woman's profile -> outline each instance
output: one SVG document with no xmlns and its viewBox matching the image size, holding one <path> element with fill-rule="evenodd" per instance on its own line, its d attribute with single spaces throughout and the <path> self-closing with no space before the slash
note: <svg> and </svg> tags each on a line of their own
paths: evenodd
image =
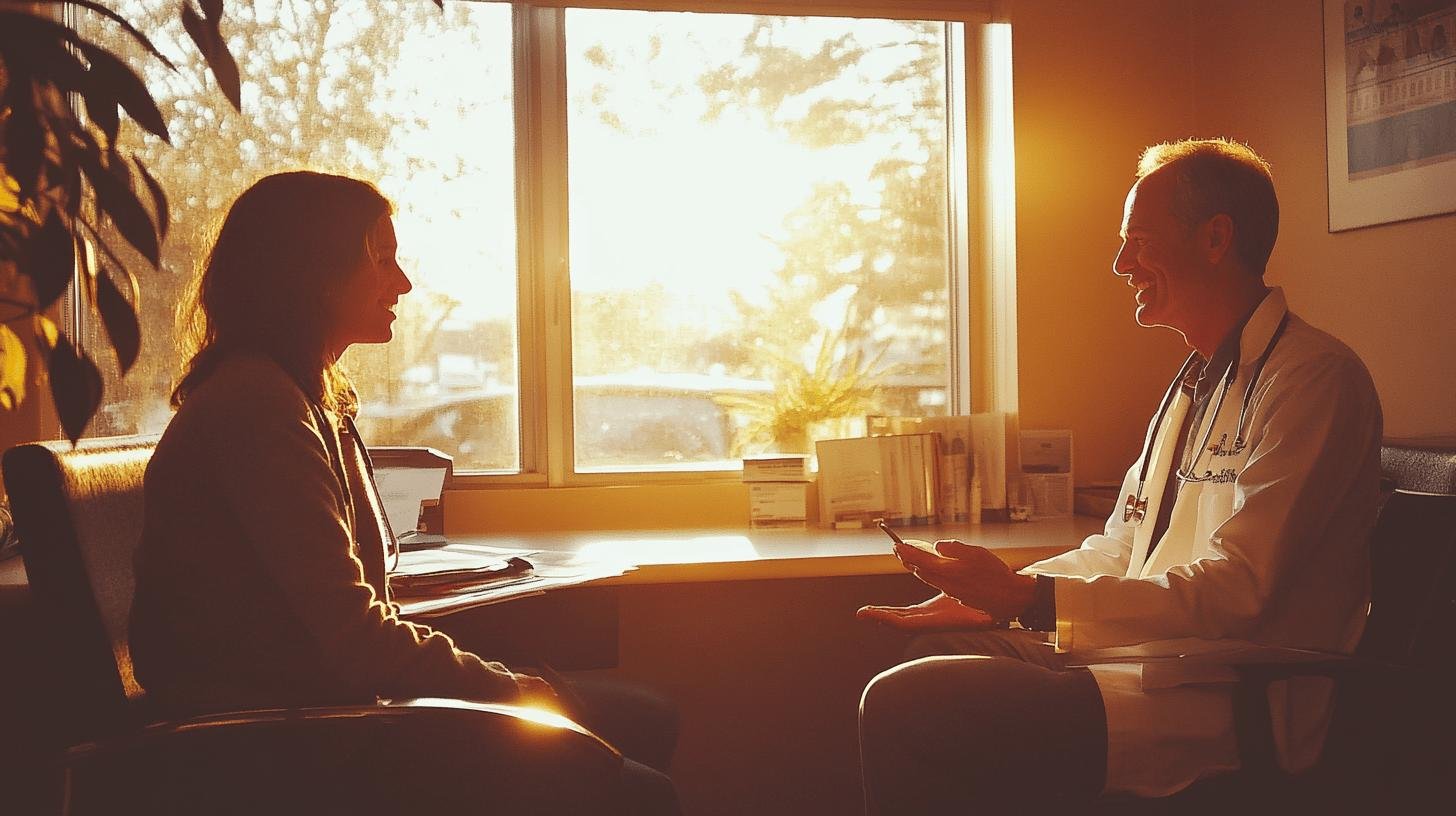
<svg viewBox="0 0 1456 816">
<path fill-rule="evenodd" d="M 388 594 L 385 545 L 390 539 L 352 422 L 357 400 L 338 359 L 351 344 L 389 342 L 397 303 L 412 287 L 397 259 L 391 205 L 370 183 L 345 177 L 302 171 L 266 176 L 244 192 L 228 210 L 185 316 L 195 347 L 172 397 L 177 412 L 159 441 L 146 474 L 144 530 L 138 556 L 130 638 L 136 677 L 165 712 L 185 714 L 246 708 L 367 703 L 379 698 L 429 696 L 550 705 L 557 701 L 549 683 L 460 649 L 444 634 L 400 618 Z"/>
</svg>

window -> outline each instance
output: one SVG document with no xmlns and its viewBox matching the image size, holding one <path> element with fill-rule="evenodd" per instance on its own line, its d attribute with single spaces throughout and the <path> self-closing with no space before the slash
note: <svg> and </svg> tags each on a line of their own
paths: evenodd
<svg viewBox="0 0 1456 816">
<path fill-rule="evenodd" d="M 225 30 L 243 73 L 241 116 L 210 85 L 211 79 L 183 34 L 174 4 L 129 0 L 117 8 L 141 26 L 180 69 L 175 75 L 118 36 L 110 42 L 142 71 L 165 113 L 174 148 L 133 131 L 128 137 L 169 192 L 173 224 L 164 249 L 164 271 L 145 280 L 141 303 L 145 345 L 138 364 L 125 379 L 107 371 L 106 405 L 88 432 L 97 435 L 160 431 L 169 419 L 168 397 L 184 354 L 169 338 L 175 310 L 198 271 L 226 208 L 254 180 L 273 171 L 309 168 L 373 180 L 395 204 L 401 262 L 416 287 L 399 307 L 394 342 L 351 350 L 346 361 L 368 415 L 372 438 L 384 444 L 437 430 L 431 442 L 453 440 L 462 468 L 518 469 L 515 411 L 501 410 L 500 397 L 517 391 L 516 318 L 517 270 L 511 8 L 503 3 L 453 3 L 444 14 L 427 2 L 359 2 L 348 0 L 230 4 Z M 466 431 L 489 420 L 490 445 Z"/>
<path fill-rule="evenodd" d="M 401 257 L 416 289 L 402 301 L 392 344 L 351 349 L 345 361 L 362 396 L 362 431 L 373 444 L 429 444 L 455 455 L 457 472 L 490 471 L 509 481 L 622 480 L 625 474 L 731 471 L 746 453 L 812 449 L 813 439 L 859 431 L 865 415 L 967 411 L 968 192 L 964 23 L 939 21 L 578 8 L 535 8 L 529 4 L 446 2 L 444 14 L 423 0 L 292 0 L 231 6 L 224 30 L 243 70 L 243 116 L 222 101 L 182 36 L 173 5 L 134 0 L 118 4 L 180 67 L 176 74 L 131 52 L 168 118 L 174 147 L 128 135 L 170 194 L 174 221 L 160 274 L 143 282 L 144 349 L 141 362 L 125 380 L 108 373 L 107 401 L 90 434 L 158 432 L 168 419 L 167 396 L 182 360 L 167 338 L 179 303 L 231 198 L 266 172 L 305 167 L 371 178 L 396 205 Z"/>
</svg>

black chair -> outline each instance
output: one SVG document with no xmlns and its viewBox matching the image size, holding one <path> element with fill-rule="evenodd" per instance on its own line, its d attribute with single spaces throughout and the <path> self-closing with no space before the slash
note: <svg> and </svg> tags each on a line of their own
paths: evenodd
<svg viewBox="0 0 1456 816">
<path fill-rule="evenodd" d="M 66 813 L 620 813 L 622 758 L 613 748 L 574 722 L 512 706 L 445 699 L 388 700 L 374 705 L 227 712 L 180 721 L 157 721 L 148 715 L 145 694 L 133 676 L 126 635 L 133 585 L 132 559 L 139 540 L 142 514 L 141 484 L 154 439 L 120 439 L 81 443 L 39 443 L 14 448 L 4 454 L 3 469 L 36 611 L 50 630 L 43 665 L 8 669 L 50 671 L 48 699 L 37 699 L 50 739 L 33 750 L 51 753 L 61 770 L 59 808 Z"/>
<path fill-rule="evenodd" d="M 1450 689 L 1456 662 L 1456 441 L 1388 442 L 1382 447 L 1382 469 L 1391 492 L 1382 506 L 1371 540 L 1372 596 L 1366 627 L 1352 659 L 1299 664 L 1277 663 L 1240 665 L 1241 680 L 1235 690 L 1236 731 L 1242 766 L 1238 773 L 1206 780 L 1171 798 L 1147 800 L 1107 797 L 1096 810 L 1100 813 L 1139 814 L 1308 813 L 1334 814 L 1450 812 L 1456 804 L 1456 752 L 1451 749 L 1456 730 L 1456 697 Z M 1267 695 L 1268 684 L 1291 676 L 1330 676 L 1336 683 L 1334 711 L 1323 754 L 1313 769 L 1289 776 L 1277 767 Z"/>
</svg>

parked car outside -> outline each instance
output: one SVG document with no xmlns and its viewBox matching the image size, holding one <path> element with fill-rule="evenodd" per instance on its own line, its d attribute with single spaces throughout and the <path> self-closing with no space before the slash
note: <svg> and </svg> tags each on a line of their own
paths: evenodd
<svg viewBox="0 0 1456 816">
<path fill-rule="evenodd" d="M 623 374 L 577 377 L 574 390 L 574 432 L 578 471 L 735 469 L 739 465 L 736 441 L 737 424 L 720 397 L 770 391 L 765 381 L 709 375 L 633 372 Z M 520 467 L 516 389 L 497 387 L 449 393 L 408 405 L 366 405 L 360 419 L 361 431 L 372 445 L 428 445 L 455 456 L 455 470 L 514 471 Z"/>
</svg>

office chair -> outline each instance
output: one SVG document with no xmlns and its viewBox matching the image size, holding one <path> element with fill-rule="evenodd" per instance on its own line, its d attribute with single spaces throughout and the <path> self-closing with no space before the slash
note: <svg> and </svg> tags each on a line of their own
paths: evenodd
<svg viewBox="0 0 1456 816">
<path fill-rule="evenodd" d="M 1382 469 L 1391 492 L 1382 507 L 1371 539 L 1372 595 L 1366 626 L 1353 659 L 1307 664 L 1250 664 L 1237 667 L 1241 676 L 1234 695 L 1236 733 L 1242 767 L 1237 773 L 1205 780 L 1170 798 L 1142 800 L 1106 796 L 1095 812 L 1126 814 L 1199 814 L 1300 812 L 1341 814 L 1449 812 L 1456 796 L 1448 781 L 1456 775 L 1456 753 L 1450 744 L 1456 732 L 1456 699 L 1449 686 L 1456 667 L 1456 439 L 1449 442 L 1387 442 L 1382 448 Z M 1315 767 L 1296 776 L 1278 768 L 1267 694 L 1269 684 L 1292 676 L 1330 676 L 1336 683 L 1333 714 L 1323 753 Z"/>
<path fill-rule="evenodd" d="M 622 758 L 616 750 L 576 723 L 513 706 L 446 699 L 383 700 L 377 704 L 226 712 L 177 721 L 155 720 L 134 677 L 127 642 L 127 623 L 134 586 L 132 563 L 142 527 L 142 480 L 155 437 L 84 441 L 75 450 L 66 442 L 29 444 L 5 452 L 3 470 L 34 602 L 51 630 L 46 657 L 28 670 L 53 671 L 51 699 L 39 700 L 55 742 L 35 749 L 52 753 L 61 770 L 59 811 L 77 816 L 93 813 L 619 813 Z"/>
</svg>

